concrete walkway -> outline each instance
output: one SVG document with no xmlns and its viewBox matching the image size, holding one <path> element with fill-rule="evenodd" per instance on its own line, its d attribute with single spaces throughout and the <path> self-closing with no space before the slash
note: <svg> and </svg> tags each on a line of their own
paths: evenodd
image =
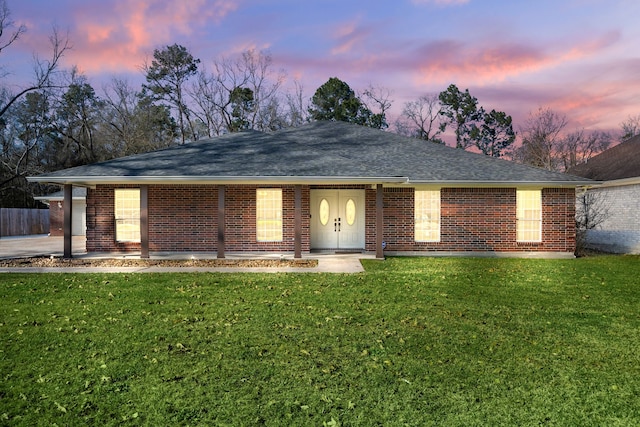
<svg viewBox="0 0 640 427">
<path fill-rule="evenodd" d="M 293 272 L 300 273 L 357 273 L 365 271 L 359 259 L 375 259 L 375 255 L 358 253 L 350 254 L 303 254 L 304 259 L 317 259 L 319 264 L 315 267 L 184 267 L 139 266 L 131 267 L 0 267 L 0 273 L 14 272 L 31 273 L 62 272 L 85 273 L 139 273 L 146 272 L 150 273 L 171 272 L 221 272 L 236 273 L 240 272 L 273 273 Z M 45 235 L 36 236 L 8 237 L 0 239 L 0 259 L 9 259 L 42 256 L 62 257 L 63 253 L 64 242 L 62 237 L 52 237 Z M 123 254 L 94 254 L 86 252 L 86 241 L 84 236 L 74 236 L 72 244 L 73 258 L 92 259 L 123 259 Z M 237 259 L 249 260 L 254 259 L 293 259 L 293 254 L 257 253 L 227 253 L 225 258 L 230 260 Z M 151 253 L 151 259 L 216 259 L 215 253 L 167 253 L 155 254 Z M 127 255 L 126 258 L 133 259 L 140 257 L 135 255 Z"/>
</svg>

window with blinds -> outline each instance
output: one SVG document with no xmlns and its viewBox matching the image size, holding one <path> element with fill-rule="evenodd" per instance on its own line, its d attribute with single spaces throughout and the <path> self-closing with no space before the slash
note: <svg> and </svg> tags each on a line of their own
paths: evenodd
<svg viewBox="0 0 640 427">
<path fill-rule="evenodd" d="M 414 218 L 414 240 L 417 242 L 436 242 L 440 241 L 440 190 L 434 191 L 415 191 Z"/>
<path fill-rule="evenodd" d="M 541 242 L 542 226 L 541 190 L 517 190 L 517 242 Z"/>
<path fill-rule="evenodd" d="M 256 196 L 256 237 L 258 242 L 268 242 L 283 241 L 282 207 L 282 189 L 257 189 Z"/>
<path fill-rule="evenodd" d="M 140 242 L 140 189 L 115 189 L 115 240 L 121 242 Z"/>
</svg>

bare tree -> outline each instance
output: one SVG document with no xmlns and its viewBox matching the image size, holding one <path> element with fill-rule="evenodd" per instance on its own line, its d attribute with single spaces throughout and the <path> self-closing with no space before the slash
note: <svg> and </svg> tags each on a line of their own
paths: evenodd
<svg viewBox="0 0 640 427">
<path fill-rule="evenodd" d="M 0 156 L 0 177 L 2 181 L 0 188 L 0 204 L 6 207 L 16 204 L 23 206 L 31 206 L 29 191 L 29 185 L 24 177 L 29 174 L 42 173 L 49 163 L 45 155 L 47 145 L 51 143 L 51 112 L 49 104 L 49 94 L 44 91 L 27 93 L 22 99 L 16 102 L 3 118 L 8 124 L 0 134 L 1 151 Z"/>
<path fill-rule="evenodd" d="M 98 161 L 105 160 L 107 155 L 103 149 L 102 138 L 99 132 L 100 121 L 100 112 L 103 106 L 103 102 L 97 95 L 85 75 L 79 74 L 75 68 L 71 74 L 71 80 L 67 90 L 56 100 L 55 109 L 55 117 L 53 127 L 57 134 L 55 151 L 58 167 L 69 167 L 92 163 Z"/>
<path fill-rule="evenodd" d="M 557 155 L 562 171 L 566 171 L 572 167 L 585 162 L 608 148 L 612 142 L 612 137 L 608 132 L 600 131 L 594 131 L 590 132 L 583 130 L 578 130 L 567 135 L 559 142 L 557 149 Z"/>
<path fill-rule="evenodd" d="M 302 84 L 298 80 L 294 80 L 294 85 L 293 92 L 289 92 L 285 95 L 287 106 L 287 117 L 286 121 L 288 126 L 293 127 L 298 126 L 308 121 L 309 117 L 308 112 L 309 105 L 305 105 L 305 98 Z"/>
<path fill-rule="evenodd" d="M 108 85 L 103 88 L 105 106 L 102 110 L 102 117 L 105 127 L 109 149 L 114 157 L 146 152 L 167 147 L 173 144 L 177 131 L 175 123 L 171 117 L 168 107 L 154 103 L 152 98 L 145 91 L 139 92 L 133 89 L 127 81 L 114 78 Z"/>
<path fill-rule="evenodd" d="M 396 128 L 399 133 L 425 140 L 444 144 L 444 142 L 440 137 L 446 125 L 441 113 L 442 109 L 438 94 L 433 93 L 421 96 L 416 100 L 405 103 L 403 109 L 401 119 L 396 121 Z"/>
<path fill-rule="evenodd" d="M 104 94 L 105 108 L 101 111 L 102 119 L 107 125 L 107 130 L 113 153 L 121 153 L 125 151 L 125 147 L 131 143 L 133 131 L 133 111 L 135 107 L 135 91 L 125 79 L 113 78 L 109 83 L 104 85 L 102 90 Z"/>
<path fill-rule="evenodd" d="M 13 44 L 17 40 L 19 39 L 21 35 L 27 31 L 25 24 L 21 24 L 16 27 L 16 23 L 11 18 L 11 13 L 6 3 L 6 0 L 0 0 L 0 54 L 6 48 Z"/>
<path fill-rule="evenodd" d="M 566 116 L 559 114 L 548 108 L 539 108 L 536 113 L 531 113 L 525 123 L 521 130 L 522 140 L 522 146 L 515 150 L 514 154 L 514 158 L 522 163 L 531 165 L 550 170 L 558 170 L 560 165 L 557 159 L 557 150 L 562 141 L 562 133 L 568 122 Z"/>
<path fill-rule="evenodd" d="M 592 189 L 581 188 L 577 190 L 576 199 L 576 214 L 575 218 L 576 226 L 576 253 L 579 254 L 585 250 L 587 234 L 589 230 L 593 230 L 601 226 L 610 216 L 611 201 L 606 197 L 605 193 Z"/>
<path fill-rule="evenodd" d="M 211 137 L 222 134 L 226 129 L 224 119 L 220 107 L 225 97 L 223 88 L 216 84 L 213 76 L 205 70 L 201 70 L 198 74 L 196 81 L 189 90 L 189 95 L 194 105 L 193 111 L 194 115 L 204 127 L 204 131 L 207 137 Z"/>
<path fill-rule="evenodd" d="M 388 126 L 386 114 L 391 107 L 393 102 L 391 99 L 391 92 L 389 89 L 382 87 L 375 87 L 370 84 L 363 92 L 359 98 L 361 99 L 365 107 L 372 112 L 371 122 L 371 126 L 380 129 L 386 129 Z"/>
<path fill-rule="evenodd" d="M 286 107 L 287 109 L 286 99 L 278 96 L 270 97 L 267 102 L 263 104 L 259 110 L 259 115 L 256 121 L 261 124 L 262 130 L 267 131 L 276 131 L 288 127 Z"/>
<path fill-rule="evenodd" d="M 59 66 L 60 60 L 65 52 L 71 48 L 67 37 L 60 36 L 57 29 L 54 28 L 53 34 L 49 39 L 52 52 L 49 60 L 42 60 L 34 55 L 34 73 L 35 79 L 33 83 L 23 88 L 14 94 L 10 94 L 0 107 L 0 116 L 1 118 L 14 103 L 27 93 L 43 89 L 58 88 L 63 87 L 63 85 L 53 82 L 52 78 Z"/>
<path fill-rule="evenodd" d="M 65 84 L 55 81 L 60 62 L 65 52 L 71 48 L 67 35 L 62 36 L 55 27 L 49 39 L 51 47 L 51 53 L 49 59 L 42 59 L 34 53 L 33 66 L 33 79 L 31 83 L 16 89 L 10 88 L 4 80 L 10 71 L 0 65 L 0 126 L 2 146 L 0 169 L 0 196 L 3 202 L 9 193 L 21 192 L 25 194 L 27 183 L 23 182 L 25 174 L 31 170 L 29 165 L 33 163 L 35 149 L 39 148 L 43 140 L 42 130 L 37 122 L 33 122 L 24 131 L 18 132 L 13 127 L 7 127 L 7 121 L 16 121 L 20 117 L 26 117 L 24 113 L 31 109 L 33 115 L 37 117 L 34 107 L 48 104 L 44 100 L 48 98 L 47 91 L 57 88 L 62 88 Z M 0 0 L 0 55 L 14 44 L 26 31 L 26 26 L 17 24 L 12 20 L 10 11 L 5 0 Z M 18 111 L 12 113 L 12 108 L 17 106 L 28 94 L 33 94 Z M 24 204 L 28 204 L 25 197 Z"/>
<path fill-rule="evenodd" d="M 278 98 L 279 91 L 285 79 L 285 73 L 281 71 L 275 72 L 271 70 L 272 58 L 268 53 L 249 50 L 242 53 L 241 57 L 234 60 L 225 58 L 214 61 L 212 73 L 204 71 L 199 74 L 197 81 L 188 92 L 197 108 L 196 114 L 206 127 L 208 136 L 245 129 L 272 130 L 282 126 L 281 110 L 282 103 Z"/>
<path fill-rule="evenodd" d="M 275 72 L 271 70 L 272 62 L 272 57 L 267 53 L 250 50 L 242 54 L 242 62 L 248 73 L 247 80 L 249 88 L 253 93 L 255 108 L 253 112 L 253 116 L 249 119 L 252 129 L 265 130 L 273 130 L 279 126 L 273 124 L 281 119 L 271 114 L 263 114 L 263 109 L 268 109 L 270 105 L 274 105 L 274 101 L 277 96 L 286 76 L 285 72 L 282 70 Z"/>
<path fill-rule="evenodd" d="M 635 136 L 640 134 L 640 114 L 633 116 L 628 116 L 628 118 L 620 124 L 622 132 L 621 136 L 620 141 L 623 142 Z"/>
</svg>

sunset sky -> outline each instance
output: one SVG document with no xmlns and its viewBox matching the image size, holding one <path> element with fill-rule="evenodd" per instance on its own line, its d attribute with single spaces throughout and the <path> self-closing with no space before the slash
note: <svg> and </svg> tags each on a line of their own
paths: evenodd
<svg viewBox="0 0 640 427">
<path fill-rule="evenodd" d="M 513 116 L 517 128 L 531 112 L 543 106 L 567 115 L 570 129 L 619 129 L 619 124 L 630 115 L 640 115 L 640 0 L 235 0 L 7 0 L 14 22 L 26 24 L 28 32 L 0 57 L 6 72 L 5 82 L 19 84 L 30 71 L 33 52 L 45 57 L 53 24 L 69 33 L 73 48 L 64 58 L 64 67 L 77 65 L 97 91 L 113 76 L 126 77 L 137 86 L 145 80 L 139 68 L 155 49 L 176 43 L 183 45 L 206 66 L 221 56 L 230 57 L 250 48 L 269 50 L 275 69 L 284 68 L 290 81 L 299 78 L 308 97 L 330 77 L 338 77 L 360 92 L 370 84 L 390 89 L 394 115 L 398 113 L 405 102 L 428 93 L 439 93 L 452 83 L 471 92 L 486 109 L 502 110 Z"/>
</svg>

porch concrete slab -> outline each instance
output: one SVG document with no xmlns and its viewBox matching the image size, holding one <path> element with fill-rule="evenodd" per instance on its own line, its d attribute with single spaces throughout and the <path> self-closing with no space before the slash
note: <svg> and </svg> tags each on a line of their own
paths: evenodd
<svg viewBox="0 0 640 427">
<path fill-rule="evenodd" d="M 315 267 L 166 267 L 158 266 L 136 267 L 0 267 L 0 272 L 45 273 L 135 273 L 190 272 L 215 272 L 238 273 L 252 272 L 259 273 L 284 273 L 288 272 L 303 273 L 359 273 L 364 271 L 360 259 L 366 258 L 375 260 L 375 255 L 359 253 L 343 254 L 323 253 L 319 254 L 303 254 L 304 259 L 317 259 L 319 264 Z M 40 256 L 48 256 L 61 257 L 63 253 L 64 242 L 62 237 L 53 237 L 45 235 L 4 238 L 0 239 L 0 259 L 22 258 Z M 73 236 L 72 249 L 74 258 L 87 259 L 139 259 L 141 254 L 91 253 L 86 253 L 86 240 L 84 236 Z M 230 260 L 275 259 L 294 259 L 293 254 L 267 253 L 227 253 L 225 258 Z M 150 254 L 150 259 L 216 259 L 216 253 L 186 253 L 164 252 Z"/>
</svg>

